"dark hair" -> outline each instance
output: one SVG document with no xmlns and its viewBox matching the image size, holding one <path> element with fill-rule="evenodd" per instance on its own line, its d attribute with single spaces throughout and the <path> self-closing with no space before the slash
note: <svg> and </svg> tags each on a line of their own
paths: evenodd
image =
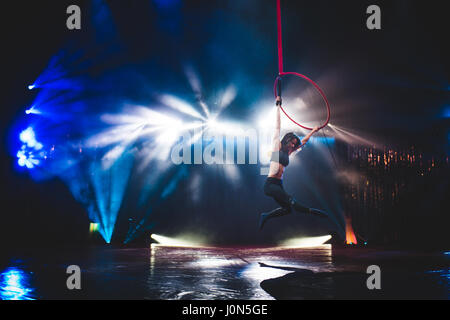
<svg viewBox="0 0 450 320">
<path fill-rule="evenodd" d="M 294 149 L 298 149 L 300 147 L 301 143 L 300 139 L 297 135 L 292 132 L 288 132 L 290 133 L 285 134 L 281 141 L 282 149 L 286 147 L 289 142 L 293 139 L 297 139 L 297 141 L 295 145 Z"/>
</svg>

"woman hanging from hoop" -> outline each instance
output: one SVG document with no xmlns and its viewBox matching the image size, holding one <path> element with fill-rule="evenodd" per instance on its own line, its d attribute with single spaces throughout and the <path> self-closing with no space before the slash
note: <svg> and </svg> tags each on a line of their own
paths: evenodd
<svg viewBox="0 0 450 320">
<path fill-rule="evenodd" d="M 297 135 L 291 132 L 287 133 L 280 141 L 280 113 L 281 97 L 277 95 L 276 102 L 276 124 L 272 144 L 272 151 L 270 163 L 269 173 L 264 186 L 264 193 L 268 196 L 273 198 L 281 207 L 260 215 L 259 228 L 262 229 L 264 225 L 269 219 L 286 215 L 291 213 L 293 209 L 298 212 L 308 214 L 312 214 L 327 218 L 327 214 L 317 209 L 308 208 L 298 203 L 295 199 L 285 192 L 282 182 L 283 173 L 289 162 L 289 156 L 295 151 L 307 143 L 311 136 L 321 128 L 315 126 L 312 131 L 301 140 Z"/>
</svg>

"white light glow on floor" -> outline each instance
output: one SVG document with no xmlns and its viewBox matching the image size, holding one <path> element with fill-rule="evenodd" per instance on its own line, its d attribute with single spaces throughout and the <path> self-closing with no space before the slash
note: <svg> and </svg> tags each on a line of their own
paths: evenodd
<svg viewBox="0 0 450 320">
<path fill-rule="evenodd" d="M 175 238 L 171 238 L 159 235 L 153 234 L 150 237 L 158 242 L 158 244 L 152 244 L 152 246 L 159 245 L 163 246 L 182 247 L 203 247 L 203 245 L 199 242 L 200 241 Z"/>
<path fill-rule="evenodd" d="M 326 242 L 333 237 L 330 235 L 325 235 L 327 236 L 311 237 L 293 238 L 285 241 L 281 243 L 282 248 L 283 247 L 296 248 L 305 248 L 321 246 Z M 332 245 L 327 245 L 330 246 Z"/>
</svg>

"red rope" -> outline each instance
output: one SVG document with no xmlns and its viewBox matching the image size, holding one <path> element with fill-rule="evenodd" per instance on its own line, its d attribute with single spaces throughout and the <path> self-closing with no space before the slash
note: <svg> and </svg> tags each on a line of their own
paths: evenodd
<svg viewBox="0 0 450 320">
<path fill-rule="evenodd" d="M 278 40 L 278 58 L 279 74 L 283 73 L 283 65 L 282 46 L 282 36 L 281 17 L 281 13 L 280 0 L 277 0 L 277 20 Z"/>
<path fill-rule="evenodd" d="M 303 75 L 295 72 L 284 72 L 283 69 L 282 44 L 281 12 L 280 0 L 277 0 L 277 20 L 278 42 L 278 58 L 279 74 L 275 80 L 274 87 L 275 98 L 278 96 L 277 87 L 278 82 L 283 76 L 288 75 L 292 75 L 303 78 L 313 85 L 322 97 L 326 105 L 327 109 L 327 118 L 325 122 L 320 126 L 320 129 L 324 127 L 328 124 L 330 117 L 330 108 L 329 103 L 324 93 L 318 85 L 314 81 Z M 293 119 L 288 114 L 283 108 L 280 103 L 280 107 L 284 114 L 294 123 L 303 128 L 309 130 L 314 129 L 309 127 L 304 126 L 297 122 Z"/>
</svg>

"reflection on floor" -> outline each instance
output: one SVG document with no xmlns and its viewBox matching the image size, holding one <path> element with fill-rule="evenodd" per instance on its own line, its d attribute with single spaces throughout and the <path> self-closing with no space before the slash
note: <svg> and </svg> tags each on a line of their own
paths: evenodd
<svg viewBox="0 0 450 320">
<path fill-rule="evenodd" d="M 362 248 L 332 248 L 330 244 L 315 247 L 298 249 L 292 248 L 233 248 L 175 247 L 153 246 L 149 248 L 131 249 L 107 247 L 78 250 L 44 250 L 14 255 L 0 262 L 0 299 L 238 299 L 248 300 L 271 299 L 294 299 L 423 298 L 448 299 L 450 291 L 449 256 L 442 252 L 426 253 L 381 250 Z M 368 266 L 373 264 L 379 265 L 382 272 L 382 290 L 367 290 L 366 281 L 369 276 L 366 272 Z M 81 290 L 68 290 L 66 286 L 67 277 L 66 268 L 70 265 L 78 265 L 81 269 Z"/>
</svg>

